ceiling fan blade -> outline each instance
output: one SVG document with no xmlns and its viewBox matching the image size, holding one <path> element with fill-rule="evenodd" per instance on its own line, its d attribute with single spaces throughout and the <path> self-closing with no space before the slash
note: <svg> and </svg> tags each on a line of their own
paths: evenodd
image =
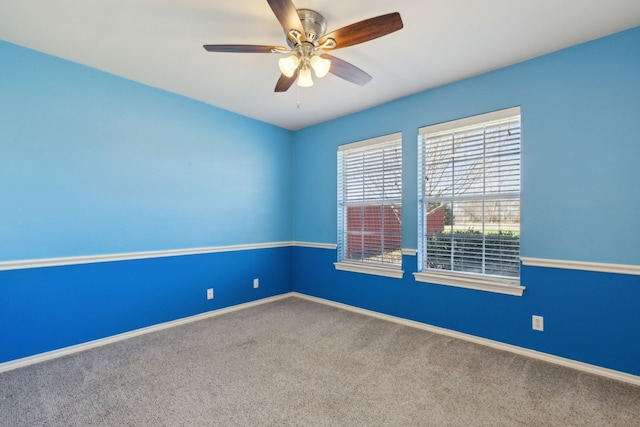
<svg viewBox="0 0 640 427">
<path fill-rule="evenodd" d="M 403 28 L 403 23 L 399 13 L 395 12 L 389 14 L 383 15 L 358 22 L 331 32 L 325 35 L 318 40 L 318 45 L 322 45 L 328 38 L 332 38 L 336 41 L 336 45 L 335 49 L 343 48 L 365 42 L 394 32 Z"/>
<path fill-rule="evenodd" d="M 277 46 L 251 45 L 245 45 L 223 44 L 218 45 L 203 45 L 204 49 L 210 52 L 218 52 L 241 53 L 272 53 L 272 49 L 285 49 Z"/>
<path fill-rule="evenodd" d="M 298 76 L 299 71 L 297 70 L 296 70 L 292 77 L 288 77 L 283 74 L 280 77 L 277 83 L 275 88 L 275 92 L 286 92 L 292 85 L 296 80 Z"/>
<path fill-rule="evenodd" d="M 267 0 L 268 3 L 284 30 L 288 38 L 289 31 L 292 29 L 299 31 L 301 35 L 301 41 L 305 41 L 306 35 L 295 6 L 291 0 Z"/>
<path fill-rule="evenodd" d="M 345 80 L 362 86 L 368 83 L 373 77 L 362 70 L 348 62 L 327 54 L 323 54 L 321 57 L 332 60 L 329 72 Z"/>
</svg>

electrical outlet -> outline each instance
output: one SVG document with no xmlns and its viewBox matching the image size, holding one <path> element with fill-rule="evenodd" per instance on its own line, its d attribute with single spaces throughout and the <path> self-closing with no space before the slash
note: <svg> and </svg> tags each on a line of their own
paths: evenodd
<svg viewBox="0 0 640 427">
<path fill-rule="evenodd" d="M 535 330 L 540 331 L 544 331 L 544 320 L 543 316 L 532 315 L 532 329 Z"/>
<path fill-rule="evenodd" d="M 207 299 L 210 300 L 214 298 L 214 292 L 213 288 L 209 288 L 208 290 L 207 288 Z"/>
<path fill-rule="evenodd" d="M 253 281 L 253 286 L 254 290 L 255 288 L 259 288 L 259 280 L 258 278 L 254 278 Z"/>
</svg>

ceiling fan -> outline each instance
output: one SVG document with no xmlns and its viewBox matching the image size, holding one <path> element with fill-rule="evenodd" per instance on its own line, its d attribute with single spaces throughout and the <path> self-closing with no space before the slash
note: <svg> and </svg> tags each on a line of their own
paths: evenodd
<svg viewBox="0 0 640 427">
<path fill-rule="evenodd" d="M 313 85 L 311 74 L 312 68 L 318 78 L 324 77 L 327 73 L 331 73 L 345 80 L 360 85 L 368 83 L 372 78 L 369 74 L 349 63 L 324 52 L 351 46 L 383 36 L 404 28 L 399 12 L 395 12 L 364 20 L 326 34 L 326 19 L 319 13 L 309 9 L 296 9 L 291 0 L 266 0 L 286 33 L 287 47 L 262 45 L 219 44 L 202 46 L 210 52 L 257 53 L 276 53 L 289 55 L 279 60 L 279 67 L 282 74 L 275 87 L 275 92 L 286 92 L 296 80 L 299 87 L 308 87 Z"/>
</svg>

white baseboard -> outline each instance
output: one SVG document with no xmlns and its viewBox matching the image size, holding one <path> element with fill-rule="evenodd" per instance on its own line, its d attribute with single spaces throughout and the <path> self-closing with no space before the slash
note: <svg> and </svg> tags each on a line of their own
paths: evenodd
<svg viewBox="0 0 640 427">
<path fill-rule="evenodd" d="M 214 317 L 236 311 L 272 302 L 291 297 L 291 292 L 279 295 L 211 311 L 192 316 L 150 326 L 96 340 L 22 358 L 2 363 L 0 363 L 0 373 L 46 361 L 113 343 L 146 334 Z"/>
<path fill-rule="evenodd" d="M 580 371 L 640 386 L 640 376 L 630 374 L 581 362 L 525 348 L 467 334 L 444 328 L 385 314 L 340 303 L 295 292 L 293 292 L 289 295 L 299 298 L 354 312 L 365 315 L 411 327 L 459 339 L 501 350 L 559 365 Z"/>
</svg>

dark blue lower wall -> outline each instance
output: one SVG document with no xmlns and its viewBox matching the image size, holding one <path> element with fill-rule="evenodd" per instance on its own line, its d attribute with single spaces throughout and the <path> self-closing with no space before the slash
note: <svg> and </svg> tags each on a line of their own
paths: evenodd
<svg viewBox="0 0 640 427">
<path fill-rule="evenodd" d="M 286 247 L 183 256 L 7 271 L 0 272 L 0 362 L 5 362 L 202 313 L 293 291 L 547 353 L 640 376 L 640 311 L 636 308 L 640 297 L 640 280 L 638 276 L 522 266 L 522 284 L 527 288 L 521 297 L 415 282 L 412 273 L 417 270 L 416 256 L 404 256 L 404 279 L 396 279 L 334 270 L 335 250 L 300 247 Z M 531 314 L 544 315 L 545 332 L 531 330 Z M 206 288 L 215 289 L 215 299 L 206 301 Z M 260 288 L 253 289 L 253 280 L 260 278 Z"/>
<path fill-rule="evenodd" d="M 290 263 L 291 247 L 284 247 L 183 256 L 6 271 L 0 271 L 0 363 L 74 345 L 169 321 L 284 293 L 291 291 Z M 206 300 L 206 288 L 214 288 L 214 300 Z M 253 289 L 253 278 L 260 278 L 260 288 Z"/>
<path fill-rule="evenodd" d="M 335 270 L 333 263 L 336 259 L 335 250 L 295 247 L 292 256 L 292 275 L 293 291 L 374 311 L 530 349 L 635 375 L 640 375 L 640 311 L 637 306 L 640 299 L 640 280 L 639 276 L 522 266 L 521 284 L 527 287 L 522 297 L 416 282 L 411 274 L 417 270 L 417 256 L 403 256 L 404 279 L 395 279 Z M 533 314 L 544 316 L 545 332 L 532 331 L 531 318 Z"/>
</svg>

